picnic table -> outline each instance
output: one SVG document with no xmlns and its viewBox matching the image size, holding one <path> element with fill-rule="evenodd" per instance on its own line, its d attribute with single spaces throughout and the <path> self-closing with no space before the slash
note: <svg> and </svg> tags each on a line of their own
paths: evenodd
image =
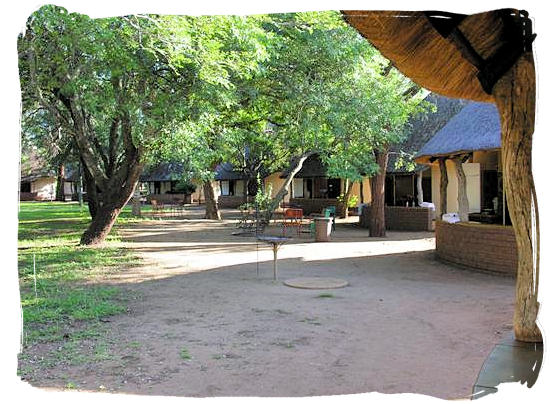
<svg viewBox="0 0 550 404">
<path fill-rule="evenodd" d="M 264 242 L 271 245 L 273 249 L 274 258 L 273 262 L 274 280 L 277 280 L 277 252 L 281 245 L 291 240 L 291 237 L 271 236 L 264 235 L 266 236 L 257 236 L 257 240 Z"/>
</svg>

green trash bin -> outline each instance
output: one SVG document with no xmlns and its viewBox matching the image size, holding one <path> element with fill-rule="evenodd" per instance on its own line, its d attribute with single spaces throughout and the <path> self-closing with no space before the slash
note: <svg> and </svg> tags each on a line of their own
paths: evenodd
<svg viewBox="0 0 550 404">
<path fill-rule="evenodd" d="M 331 217 L 332 219 L 332 231 L 335 231 L 335 226 L 336 210 L 336 206 L 327 206 L 324 210 L 324 217 L 327 218 Z"/>
</svg>

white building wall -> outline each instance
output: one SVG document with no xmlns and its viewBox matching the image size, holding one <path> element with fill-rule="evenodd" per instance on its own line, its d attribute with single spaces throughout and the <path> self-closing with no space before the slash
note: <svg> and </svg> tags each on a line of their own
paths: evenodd
<svg viewBox="0 0 550 404">
<path fill-rule="evenodd" d="M 234 195 L 237 196 L 244 196 L 245 194 L 244 190 L 245 186 L 245 184 L 244 180 L 237 180 L 235 181 L 234 190 Z"/>
<path fill-rule="evenodd" d="M 55 187 L 56 181 L 54 177 L 43 177 L 31 182 L 31 193 L 37 193 L 37 199 L 54 200 L 55 198 Z"/>
<path fill-rule="evenodd" d="M 466 176 L 467 190 L 467 194 L 469 205 L 469 213 L 480 212 L 481 198 L 480 167 L 480 163 L 464 163 L 463 168 Z M 458 182 L 453 161 L 446 160 L 446 164 L 448 177 L 447 198 L 447 212 L 458 212 Z M 438 164 L 436 163 L 431 166 L 432 182 L 432 198 L 436 208 L 436 215 L 439 215 L 441 206 L 440 201 L 440 180 L 441 176 Z"/>
</svg>

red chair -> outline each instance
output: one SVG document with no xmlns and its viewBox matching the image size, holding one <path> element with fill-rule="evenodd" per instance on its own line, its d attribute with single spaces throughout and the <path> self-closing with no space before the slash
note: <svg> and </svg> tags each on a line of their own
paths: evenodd
<svg viewBox="0 0 550 404">
<path fill-rule="evenodd" d="M 283 235 L 285 235 L 287 227 L 294 227 L 297 229 L 297 233 L 298 237 L 300 236 L 303 219 L 303 210 L 296 208 L 286 208 L 283 214 L 283 220 L 282 224 L 283 228 Z"/>
</svg>

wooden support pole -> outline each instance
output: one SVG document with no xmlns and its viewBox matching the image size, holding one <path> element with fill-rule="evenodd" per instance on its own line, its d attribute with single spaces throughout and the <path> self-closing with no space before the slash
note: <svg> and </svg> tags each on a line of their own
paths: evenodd
<svg viewBox="0 0 550 404">
<path fill-rule="evenodd" d="M 532 171 L 531 149 L 535 115 L 535 72 L 532 52 L 527 52 L 522 55 L 515 64 L 494 86 L 493 93 L 501 118 L 501 142 L 505 190 L 509 213 L 515 233 L 518 252 L 518 264 L 516 284 L 516 300 L 514 316 L 514 333 L 517 340 L 531 342 L 542 342 L 541 333 L 536 323 L 539 306 L 538 300 L 539 234 L 538 209 Z"/>
<path fill-rule="evenodd" d="M 418 205 L 420 206 L 421 203 L 423 203 L 423 196 L 422 179 L 423 173 L 422 171 L 418 171 L 416 174 L 416 179 L 417 197 Z"/>
<path fill-rule="evenodd" d="M 458 209 L 459 217 L 461 222 L 468 222 L 469 204 L 467 196 L 467 182 L 465 173 L 462 164 L 463 156 L 456 156 L 452 158 L 454 164 L 457 177 L 458 187 Z"/>
<path fill-rule="evenodd" d="M 447 194 L 448 178 L 446 164 L 446 158 L 440 157 L 438 161 L 440 172 L 440 208 L 439 219 L 441 220 L 443 215 L 447 212 Z"/>
</svg>

